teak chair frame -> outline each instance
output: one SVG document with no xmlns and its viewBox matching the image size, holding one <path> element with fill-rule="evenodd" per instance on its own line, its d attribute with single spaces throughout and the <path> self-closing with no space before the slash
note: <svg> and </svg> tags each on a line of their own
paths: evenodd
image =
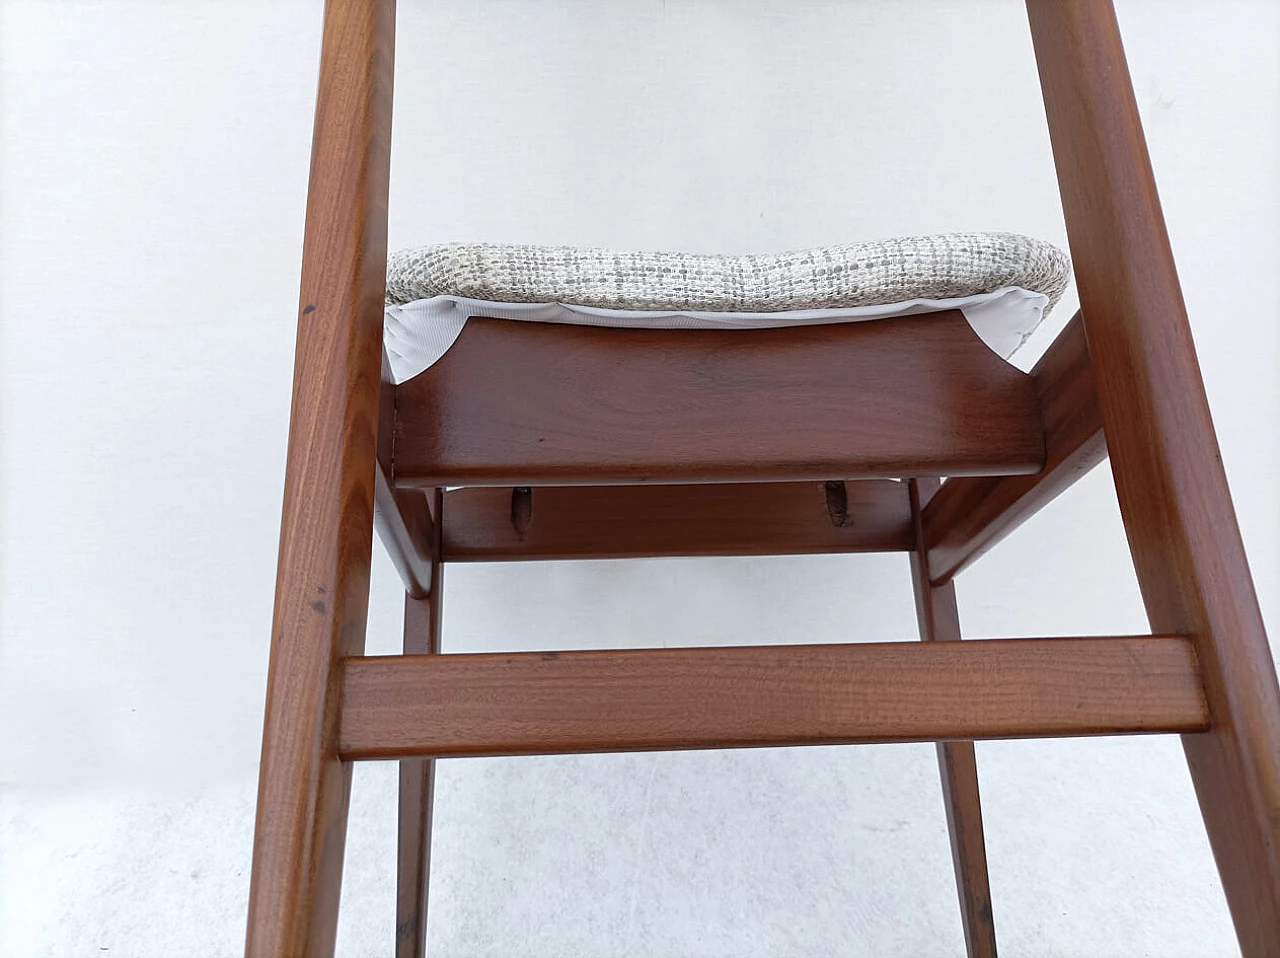
<svg viewBox="0 0 1280 958">
<path fill-rule="evenodd" d="M 1280 955 L 1280 693 L 1220 459 L 1111 0 L 1028 0 L 1027 6 L 1082 309 L 1029 376 L 987 354 L 957 314 L 778 332 L 611 331 L 474 320 L 438 366 L 397 388 L 381 375 L 394 22 L 394 0 L 327 0 L 308 202 L 291 422 L 246 947 L 251 957 L 333 953 L 352 760 L 394 757 L 402 762 L 397 955 L 423 954 L 434 757 L 852 742 L 937 741 L 969 956 L 996 954 L 972 742 L 973 738 L 1179 731 L 1242 951 L 1246 958 Z M 443 656 L 439 652 L 441 568 L 444 561 L 600 556 L 796 553 L 899 549 L 910 553 L 923 643 Z M 1153 636 L 960 642 L 952 577 L 1107 454 Z M 405 656 L 363 657 L 374 520 L 406 583 Z"/>
</svg>

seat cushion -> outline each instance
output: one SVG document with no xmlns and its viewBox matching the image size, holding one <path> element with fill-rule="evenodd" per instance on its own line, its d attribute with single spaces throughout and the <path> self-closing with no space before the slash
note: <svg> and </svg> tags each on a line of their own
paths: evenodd
<svg viewBox="0 0 1280 958">
<path fill-rule="evenodd" d="M 422 372 L 445 354 L 471 316 L 485 316 L 512 320 L 640 328 L 753 328 L 852 322 L 947 310 L 961 310 L 980 338 L 1005 359 L 1018 349 L 1061 296 L 1070 278 L 1070 261 L 1052 245 L 1012 233 L 964 233 L 818 248 L 792 253 L 738 256 L 673 253 L 617 252 L 586 248 L 473 244 L 445 244 L 402 251 L 389 257 L 385 343 L 394 379 L 400 383 Z"/>
<path fill-rule="evenodd" d="M 626 252 L 558 246 L 446 244 L 404 250 L 389 257 L 386 300 L 399 305 L 441 294 L 502 303 L 557 303 L 613 309 L 763 312 L 867 306 L 918 299 L 951 299 L 1015 286 L 1047 295 L 1050 309 L 1065 289 L 1071 271 L 1066 256 L 1052 245 L 1014 233 L 959 233 L 822 247 L 780 254 L 714 255 L 672 252 Z"/>
</svg>

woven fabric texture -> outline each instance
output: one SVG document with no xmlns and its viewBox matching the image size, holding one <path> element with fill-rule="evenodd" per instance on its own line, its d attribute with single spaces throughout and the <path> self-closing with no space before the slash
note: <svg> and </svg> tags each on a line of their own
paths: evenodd
<svg viewBox="0 0 1280 958">
<path fill-rule="evenodd" d="M 443 244 L 399 251 L 388 258 L 387 303 L 402 304 L 442 294 L 501 303 L 558 303 L 614 309 L 757 312 L 850 307 L 967 296 L 1014 286 L 1046 294 L 1050 310 L 1068 285 L 1071 263 L 1061 251 L 1047 243 L 1010 232 L 944 234 L 824 247 L 780 254 L 714 255 L 671 252 L 624 252 L 590 248 L 484 244 Z"/>
</svg>

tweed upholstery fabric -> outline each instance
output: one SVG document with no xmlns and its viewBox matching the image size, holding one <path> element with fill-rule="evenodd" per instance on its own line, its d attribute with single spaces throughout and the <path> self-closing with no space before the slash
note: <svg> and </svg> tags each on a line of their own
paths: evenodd
<svg viewBox="0 0 1280 958">
<path fill-rule="evenodd" d="M 714 255 L 683 253 L 620 252 L 589 248 L 480 244 L 444 244 L 404 250 L 389 257 L 386 301 L 399 305 L 443 294 L 502 303 L 561 303 L 610 309 L 763 312 L 868 306 L 919 299 L 950 299 L 1016 286 L 1046 295 L 1050 310 L 1064 291 L 1071 273 L 1067 256 L 1050 244 L 1013 233 L 987 232 L 911 237 L 763 255 Z"/>
</svg>

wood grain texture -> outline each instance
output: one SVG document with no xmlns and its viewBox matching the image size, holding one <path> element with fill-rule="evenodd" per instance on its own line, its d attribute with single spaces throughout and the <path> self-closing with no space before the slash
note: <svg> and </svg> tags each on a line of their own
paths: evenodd
<svg viewBox="0 0 1280 958">
<path fill-rule="evenodd" d="M 1044 446 L 1032 379 L 991 354 L 957 311 L 862 323 L 761 330 L 638 330 L 472 319 L 447 354 L 426 372 L 397 387 L 396 481 L 398 485 L 584 485 L 710 482 L 797 481 L 901 476 L 1034 473 L 1044 464 Z"/>
<path fill-rule="evenodd" d="M 936 748 L 967 954 L 968 958 L 996 958 L 997 950 L 983 826 L 975 747 L 973 741 L 943 741 L 936 743 Z M 921 640 L 927 642 L 960 641 L 961 633 L 954 583 L 948 581 L 940 585 L 932 585 L 923 530 L 922 511 L 941 486 L 937 479 L 914 479 L 908 482 L 917 547 L 909 558 Z"/>
<path fill-rule="evenodd" d="M 336 741 L 341 658 L 363 650 L 372 537 L 385 263 L 394 12 L 392 0 L 329 0 L 325 13 L 304 248 L 292 407 L 245 952 L 252 958 L 329 955 L 333 952 L 350 780 L 350 768 L 338 760 Z"/>
<path fill-rule="evenodd" d="M 383 350 L 378 426 L 378 460 L 376 476 L 374 521 L 377 534 L 402 580 L 408 595 L 414 598 L 425 598 L 429 593 L 432 579 L 433 547 L 435 532 L 427 499 L 421 490 L 396 489 L 394 482 L 395 389 L 388 356 Z"/>
<path fill-rule="evenodd" d="M 374 523 L 379 539 L 396 569 L 408 595 L 413 598 L 424 598 L 430 594 L 433 560 L 430 545 L 435 533 L 426 497 L 421 489 L 396 490 L 382 465 L 378 463 L 376 474 Z"/>
<path fill-rule="evenodd" d="M 671 649 L 351 658 L 346 660 L 340 750 L 344 758 L 433 757 L 794 745 L 1172 731 L 1205 728 L 1207 718 L 1191 643 L 1179 637 L 1108 638 Z"/>
<path fill-rule="evenodd" d="M 965 568 L 1073 484 L 1106 457 L 1106 445 L 1082 319 L 1076 314 L 1032 371 L 1045 435 L 1047 457 L 1044 469 L 1035 475 L 992 477 L 962 477 L 948 480 L 923 511 L 923 533 L 928 553 L 928 563 L 935 582 L 942 583 Z"/>
<path fill-rule="evenodd" d="M 433 759 L 411 758 L 399 762 L 399 805 L 395 958 L 424 958 L 426 953 L 427 917 L 435 778 L 435 764 Z M 406 596 L 403 649 L 405 654 L 434 655 L 440 653 L 443 592 L 443 565 L 439 560 L 443 496 L 441 489 L 432 491 L 434 537 L 432 541 L 432 575 L 426 599 Z"/>
<path fill-rule="evenodd" d="M 511 519 L 511 490 L 503 488 L 471 488 L 448 491 L 442 554 L 447 561 L 471 561 L 746 555 L 772 555 L 910 550 L 915 542 L 906 484 L 886 479 L 845 482 L 845 514 L 837 525 L 828 510 L 824 483 L 707 484 L 672 486 L 534 487 L 530 492 L 530 516 L 522 533 Z"/>
<path fill-rule="evenodd" d="M 1225 477 L 1115 17 L 1107 0 L 1029 0 L 1028 8 L 1086 333 L 1120 506 L 1152 630 L 1188 634 L 1195 639 L 1213 723 L 1211 731 L 1184 737 L 1185 751 L 1244 956 L 1274 958 L 1280 945 L 1280 692 Z"/>
</svg>

